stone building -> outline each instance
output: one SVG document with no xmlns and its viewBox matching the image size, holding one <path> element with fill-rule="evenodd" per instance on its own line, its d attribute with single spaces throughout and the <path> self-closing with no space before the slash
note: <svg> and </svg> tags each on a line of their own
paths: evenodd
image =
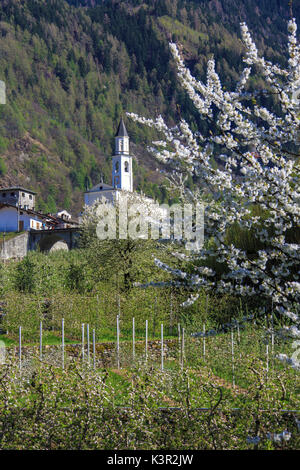
<svg viewBox="0 0 300 470">
<path fill-rule="evenodd" d="M 0 203 L 8 204 L 12 206 L 19 207 L 19 209 L 30 210 L 35 210 L 35 204 L 36 192 L 20 187 L 10 187 L 8 188 L 4 188 L 0 189 Z"/>
</svg>

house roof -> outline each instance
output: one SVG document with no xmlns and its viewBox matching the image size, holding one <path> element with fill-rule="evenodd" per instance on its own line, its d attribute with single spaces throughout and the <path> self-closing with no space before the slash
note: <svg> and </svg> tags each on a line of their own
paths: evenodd
<svg viewBox="0 0 300 470">
<path fill-rule="evenodd" d="M 52 214 L 43 214 L 30 209 L 26 209 L 20 208 L 19 211 L 35 217 L 45 221 L 45 222 L 56 225 L 54 224 L 66 223 L 76 225 L 78 224 L 78 222 L 72 219 L 71 219 L 67 221 L 60 217 L 51 215 Z M 11 208 L 15 210 L 19 209 L 14 205 L 8 203 L 2 202 L 0 202 L 0 210 L 5 207 L 7 207 Z"/>
<path fill-rule="evenodd" d="M 62 214 L 69 216 L 70 216 L 71 219 L 71 214 L 65 210 L 63 210 L 58 212 L 55 214 L 55 216 L 60 217 L 61 217 Z"/>
<path fill-rule="evenodd" d="M 9 191 L 13 191 L 11 190 L 17 191 L 21 191 L 26 192 L 31 194 L 36 195 L 37 193 L 31 190 L 29 190 L 19 186 L 13 186 L 15 187 L 1 188 L 0 187 L 0 192 Z"/>
<path fill-rule="evenodd" d="M 128 137 L 128 134 L 124 123 L 123 118 L 121 118 L 118 129 L 116 135 L 116 137 Z"/>
<path fill-rule="evenodd" d="M 49 216 L 35 211 L 30 209 L 27 209 L 19 208 L 19 212 L 25 213 L 39 219 L 44 220 L 46 221 L 49 217 Z M 0 202 L 0 210 L 5 207 L 12 208 L 10 209 L 18 210 L 17 206 L 8 203 Z"/>
<path fill-rule="evenodd" d="M 47 216 L 45 215 L 30 209 L 19 208 L 16 206 L 15 205 L 4 202 L 0 202 L 0 209 L 4 208 L 2 207 L 7 207 L 11 208 L 15 210 L 19 210 L 19 212 L 27 213 L 27 214 L 36 216 L 40 218 L 46 218 Z"/>
</svg>

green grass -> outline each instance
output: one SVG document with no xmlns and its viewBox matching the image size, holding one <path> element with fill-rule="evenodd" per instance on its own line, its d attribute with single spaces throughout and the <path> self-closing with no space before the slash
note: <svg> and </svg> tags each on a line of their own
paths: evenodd
<svg viewBox="0 0 300 470">
<path fill-rule="evenodd" d="M 115 392 L 113 397 L 114 403 L 116 406 L 121 405 L 128 404 L 128 393 L 130 384 L 127 378 L 117 373 L 112 370 L 109 370 L 108 380 L 107 381 L 107 385 L 108 385 L 112 386 Z"/>
<path fill-rule="evenodd" d="M 189 41 L 193 43 L 198 46 L 200 40 L 208 40 L 208 35 L 197 31 L 185 25 L 176 19 L 172 18 L 168 16 L 163 16 L 158 18 L 159 23 L 172 34 L 174 34 L 178 37 L 180 41 L 185 40 Z"/>
<path fill-rule="evenodd" d="M 16 341 L 8 337 L 6 336 L 8 335 L 2 334 L 0 336 L 0 341 L 4 343 L 6 347 L 8 347 L 16 345 L 17 343 Z"/>
<path fill-rule="evenodd" d="M 48 334 L 43 334 L 43 344 L 46 345 L 60 345 L 62 342 L 62 338 L 56 335 L 51 333 L 46 333 Z M 77 342 L 65 337 L 64 340 L 66 345 L 67 344 L 72 344 Z"/>
<path fill-rule="evenodd" d="M 43 344 L 48 345 L 59 345 L 62 341 L 61 332 L 47 332 L 43 331 Z M 96 335 L 96 343 L 114 343 L 117 341 L 116 332 L 110 332 L 108 331 L 104 334 Z M 37 324 L 35 339 L 32 339 L 34 334 L 30 334 L 31 339 L 26 339 L 26 330 L 22 329 L 22 344 L 28 346 L 39 345 L 39 339 L 38 326 Z M 17 332 L 12 336 L 0 335 L 0 340 L 4 341 L 7 346 L 13 346 L 19 344 Z M 81 330 L 76 337 L 72 335 L 69 337 L 65 335 L 65 344 L 76 344 L 81 343 Z M 120 334 L 120 343 L 132 343 L 132 333 L 128 330 Z M 137 333 L 135 337 L 135 342 L 145 341 L 145 333 Z M 157 336 L 148 335 L 148 341 L 160 341 L 161 337 L 157 335 Z M 178 336 L 164 335 L 164 341 L 169 340 L 175 340 Z M 90 341 L 92 341 L 92 332 L 90 328 Z"/>
<path fill-rule="evenodd" d="M 46 333 L 48 334 L 43 334 L 43 345 L 60 345 L 62 342 L 62 338 L 56 335 L 51 333 Z M 11 338 L 6 335 L 0 335 L 0 341 L 3 341 L 6 347 L 12 347 L 17 345 L 20 343 L 16 340 Z M 25 341 L 23 338 L 22 342 L 22 346 L 35 346 L 39 344 L 39 341 L 34 342 L 30 341 Z M 80 341 L 76 341 L 69 339 L 65 337 L 65 344 L 72 344 L 77 343 Z"/>
</svg>

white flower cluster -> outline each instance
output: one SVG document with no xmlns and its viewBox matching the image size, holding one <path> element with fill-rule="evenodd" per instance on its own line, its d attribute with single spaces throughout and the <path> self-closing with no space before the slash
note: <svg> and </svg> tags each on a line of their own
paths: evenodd
<svg viewBox="0 0 300 470">
<path fill-rule="evenodd" d="M 299 371 L 300 371 L 300 365 L 298 361 L 297 361 L 293 358 L 288 357 L 286 354 L 280 354 L 277 356 L 279 360 L 291 366 L 294 370 Z"/>
<path fill-rule="evenodd" d="M 172 179 L 178 177 L 178 186 L 183 185 L 187 174 L 196 175 L 201 179 L 201 185 L 211 191 L 215 198 L 205 209 L 205 238 L 214 240 L 214 250 L 204 247 L 195 256 L 195 275 L 185 273 L 184 270 L 175 270 L 156 260 L 156 264 L 175 276 L 177 280 L 194 290 L 204 285 L 213 286 L 215 290 L 250 295 L 258 295 L 271 300 L 278 311 L 298 325 L 300 299 L 299 242 L 291 239 L 291 233 L 296 231 L 300 225 L 299 142 L 299 109 L 293 97 L 300 84 L 300 57 L 296 34 L 296 23 L 294 19 L 288 23 L 288 65 L 285 69 L 262 58 L 245 23 L 241 23 L 241 33 L 246 52 L 244 60 L 246 65 L 233 92 L 225 91 L 216 72 L 214 60 L 208 60 L 206 83 L 196 80 L 185 65 L 176 44 L 170 43 L 170 49 L 176 64 L 179 79 L 203 119 L 214 124 L 213 128 L 218 130 L 205 136 L 192 130 L 186 121 L 182 120 L 174 127 L 168 127 L 161 115 L 155 120 L 143 118 L 131 113 L 127 115 L 136 121 L 154 128 L 163 135 L 163 139 L 154 143 L 155 155 L 173 168 Z M 251 254 L 228 243 L 226 236 L 228 231 L 236 223 L 242 231 L 251 232 L 258 247 Z M 231 272 L 222 275 L 220 280 L 211 281 L 212 270 L 200 270 L 196 262 L 213 256 L 219 262 L 227 264 Z M 251 73 L 250 65 L 259 70 L 267 89 L 253 93 L 246 90 Z M 279 114 L 259 104 L 260 95 L 274 94 L 281 109 Z M 211 154 L 217 157 L 221 155 L 224 165 L 221 169 L 211 164 Z M 292 335 L 300 338 L 299 328 L 293 328 Z M 295 361 L 290 363 L 295 369 L 300 367 Z M 194 194 L 195 199 L 202 197 L 200 192 Z M 288 358 L 280 358 L 289 363 Z M 258 209 L 252 214 L 253 207 Z"/>
<path fill-rule="evenodd" d="M 194 294 L 196 295 L 193 295 L 180 305 L 183 307 L 187 307 L 191 305 L 199 298 L 199 294 Z"/>
</svg>

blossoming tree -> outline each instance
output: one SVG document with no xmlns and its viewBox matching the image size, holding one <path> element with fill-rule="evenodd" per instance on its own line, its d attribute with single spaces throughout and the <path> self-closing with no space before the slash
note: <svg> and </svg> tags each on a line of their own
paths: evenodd
<svg viewBox="0 0 300 470">
<path fill-rule="evenodd" d="M 174 275 L 191 290 L 191 301 L 196 300 L 199 287 L 208 286 L 218 292 L 231 292 L 236 294 L 257 296 L 273 302 L 274 308 L 287 319 L 286 332 L 299 339 L 299 302 L 300 298 L 299 267 L 299 200 L 299 102 L 297 94 L 300 89 L 300 70 L 299 47 L 296 37 L 297 23 L 293 18 L 288 24 L 288 63 L 285 69 L 261 57 L 245 23 L 241 23 L 241 32 L 246 51 L 244 59 L 245 65 L 234 91 L 224 91 L 212 58 L 208 62 L 206 84 L 194 78 L 184 63 L 177 45 L 171 42 L 170 47 L 176 64 L 179 79 L 202 118 L 214 123 L 207 136 L 193 130 L 183 118 L 176 127 L 168 127 L 161 115 L 155 120 L 142 118 L 132 113 L 127 114 L 134 120 L 155 128 L 163 134 L 163 140 L 154 143 L 152 149 L 158 158 L 167 163 L 172 170 L 172 179 L 184 189 L 184 181 L 188 174 L 197 175 L 214 196 L 213 201 L 206 204 L 205 219 L 205 238 L 214 241 L 213 246 L 206 244 L 199 251 L 184 255 L 190 270 L 174 270 Z M 256 240 L 259 248 L 253 254 L 228 240 L 228 229 L 237 224 L 240 230 L 249 231 Z M 252 72 L 251 65 L 256 67 L 266 83 L 266 90 L 249 92 L 248 82 Z M 206 267 L 204 261 L 212 257 L 228 267 L 220 277 L 216 277 L 213 269 Z M 267 110 L 261 103 L 261 98 L 266 95 L 272 95 L 277 105 Z M 289 363 L 296 369 L 300 368 L 297 358 L 280 355 L 281 359 Z M 195 193 L 184 192 L 196 202 L 201 197 L 201 192 Z M 216 168 L 211 159 L 213 155 L 225 163 Z M 156 260 L 159 266 L 172 272 L 172 268 Z M 194 269 L 191 273 L 191 263 Z"/>
</svg>

